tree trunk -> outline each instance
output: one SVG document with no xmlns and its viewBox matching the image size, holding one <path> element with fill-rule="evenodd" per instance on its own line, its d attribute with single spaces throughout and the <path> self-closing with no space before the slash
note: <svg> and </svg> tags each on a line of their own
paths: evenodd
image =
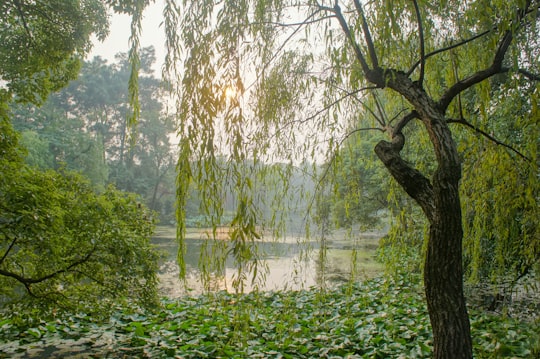
<svg viewBox="0 0 540 359">
<path fill-rule="evenodd" d="M 425 261 L 424 274 L 424 283 L 427 302 L 434 339 L 434 358 L 441 359 L 445 358 L 452 359 L 462 358 L 467 359 L 472 358 L 472 345 L 469 320 L 463 292 L 462 245 L 462 239 L 463 235 L 460 202 L 458 188 L 458 180 L 444 180 L 436 177 L 446 177 L 442 174 L 437 173 L 434 180 L 434 187 L 435 213 L 431 222 L 429 239 Z"/>
<path fill-rule="evenodd" d="M 455 166 L 440 166 L 434 177 L 432 187 L 426 178 L 418 171 L 413 168 L 399 156 L 400 146 L 396 146 L 396 140 L 392 143 L 382 141 L 376 147 L 376 153 L 394 177 L 406 191 L 412 197 L 420 204 L 430 222 L 430 232 L 424 270 L 424 281 L 425 291 L 434 340 L 434 358 L 439 359 L 472 359 L 472 344 L 469 320 L 463 293 L 462 244 L 463 233 L 458 184 L 460 176 L 459 164 Z"/>
<path fill-rule="evenodd" d="M 424 270 L 424 286 L 434 339 L 434 359 L 472 359 L 472 342 L 470 332 L 470 325 L 463 292 L 462 243 L 463 235 L 461 209 L 459 194 L 459 181 L 461 177 L 461 166 L 456 146 L 443 114 L 438 107 L 418 84 L 411 81 L 404 74 L 394 72 L 387 85 L 407 98 L 416 110 L 403 118 L 394 129 L 391 142 L 381 141 L 375 148 L 376 153 L 392 175 L 406 192 L 419 204 L 430 223 L 430 232 Z M 431 141 L 437 160 L 438 167 L 431 181 L 401 158 L 400 152 L 406 141 L 401 131 L 409 121 L 416 117 L 423 122 Z"/>
</svg>

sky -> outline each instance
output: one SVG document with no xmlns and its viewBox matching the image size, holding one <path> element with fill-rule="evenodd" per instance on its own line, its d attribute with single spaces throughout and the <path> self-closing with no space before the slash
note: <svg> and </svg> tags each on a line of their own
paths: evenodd
<svg viewBox="0 0 540 359">
<path fill-rule="evenodd" d="M 130 27 L 131 21 L 130 17 L 126 15 L 112 14 L 111 12 L 109 37 L 103 42 L 99 42 L 95 37 L 93 41 L 94 46 L 87 58 L 89 60 L 96 56 L 100 56 L 108 60 L 109 63 L 114 62 L 115 55 L 120 52 L 127 52 L 129 48 Z M 160 77 L 161 73 L 161 65 L 165 57 L 164 34 L 163 27 L 161 26 L 162 18 L 163 0 L 157 0 L 146 9 L 143 14 L 142 33 L 140 42 L 142 47 L 153 45 L 156 50 L 156 63 L 154 67 L 156 77 Z"/>
</svg>

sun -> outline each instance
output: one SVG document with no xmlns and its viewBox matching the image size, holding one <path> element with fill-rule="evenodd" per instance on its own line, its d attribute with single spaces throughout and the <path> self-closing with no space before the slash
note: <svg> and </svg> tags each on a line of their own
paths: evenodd
<svg viewBox="0 0 540 359">
<path fill-rule="evenodd" d="M 237 91 L 235 87 L 231 86 L 227 86 L 225 90 L 225 97 L 230 100 L 236 98 L 237 94 Z"/>
</svg>

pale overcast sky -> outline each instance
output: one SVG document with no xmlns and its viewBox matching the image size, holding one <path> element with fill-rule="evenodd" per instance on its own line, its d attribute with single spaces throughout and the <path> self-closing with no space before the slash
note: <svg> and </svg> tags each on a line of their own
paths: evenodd
<svg viewBox="0 0 540 359">
<path fill-rule="evenodd" d="M 94 42 L 94 46 L 88 57 L 90 59 L 98 55 L 108 60 L 109 63 L 114 62 L 114 56 L 120 52 L 127 52 L 129 49 L 129 41 L 131 20 L 129 16 L 123 15 L 113 14 L 111 18 L 110 31 L 108 38 L 102 43 L 96 40 Z M 161 65 L 165 56 L 163 27 L 161 26 L 162 18 L 163 0 L 156 0 L 155 3 L 150 5 L 144 12 L 143 26 L 141 40 L 141 46 L 145 47 L 153 45 L 156 50 L 156 58 L 155 75 L 160 78 L 161 72 Z"/>
</svg>

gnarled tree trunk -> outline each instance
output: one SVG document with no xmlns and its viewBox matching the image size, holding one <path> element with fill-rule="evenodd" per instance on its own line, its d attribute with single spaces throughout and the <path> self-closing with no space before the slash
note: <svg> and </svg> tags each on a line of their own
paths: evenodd
<svg viewBox="0 0 540 359">
<path fill-rule="evenodd" d="M 422 208 L 430 223 L 429 239 L 424 270 L 424 281 L 426 298 L 434 337 L 434 358 L 472 359 L 472 342 L 470 332 L 470 325 L 463 290 L 462 245 L 463 234 L 461 210 L 459 194 L 459 181 L 461 177 L 461 166 L 456 146 L 443 114 L 436 103 L 432 101 L 419 84 L 411 81 L 405 74 L 394 72 L 387 78 L 388 74 L 380 74 L 387 79 L 387 86 L 402 94 L 416 109 L 408 115 L 393 129 L 392 142 L 381 141 L 375 148 L 376 153 L 392 175 L 404 189 Z M 428 133 L 436 155 L 438 166 L 431 181 L 401 158 L 400 152 L 406 142 L 401 130 L 408 122 L 416 118 L 422 121 Z M 372 80 L 378 81 L 377 77 Z"/>
<path fill-rule="evenodd" d="M 434 358 L 472 359 L 472 345 L 469 320 L 463 293 L 462 245 L 463 231 L 458 185 L 461 173 L 459 163 L 455 163 L 452 158 L 458 158 L 455 146 L 448 129 L 446 128 L 443 145 L 447 145 L 451 158 L 440 157 L 445 164 L 440 164 L 432 180 L 433 184 L 418 171 L 411 167 L 398 155 L 404 141 L 402 134 L 397 135 L 392 143 L 382 141 L 376 147 L 376 153 L 400 185 L 420 204 L 430 223 L 430 230 L 424 272 L 425 291 L 434 337 Z"/>
</svg>

